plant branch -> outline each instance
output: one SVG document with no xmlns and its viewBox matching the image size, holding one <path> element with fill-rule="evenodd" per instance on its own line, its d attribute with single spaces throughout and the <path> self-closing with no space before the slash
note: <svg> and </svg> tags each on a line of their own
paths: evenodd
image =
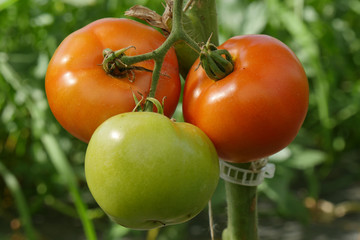
<svg viewBox="0 0 360 240">
<path fill-rule="evenodd" d="M 228 213 L 228 222 L 227 229 L 224 230 L 223 235 L 223 240 L 258 240 L 257 225 L 257 187 L 244 186 L 228 182 L 225 182 L 227 204 L 228 208 L 227 215 Z"/>
<path fill-rule="evenodd" d="M 227 205 L 228 224 L 226 229 L 223 231 L 222 238 L 224 240 L 258 240 L 258 230 L 257 207 L 257 186 L 245 186 L 226 181 L 225 182 Z M 251 169 L 251 164 L 247 163 L 243 164 L 232 164 L 240 168 L 247 169 Z"/>
<path fill-rule="evenodd" d="M 154 98 L 156 94 L 156 89 L 161 73 L 161 68 L 167 53 L 171 47 L 175 46 L 176 52 L 180 62 L 180 66 L 181 74 L 185 77 L 190 67 L 201 52 L 201 49 L 197 43 L 198 39 L 193 39 L 188 33 L 194 32 L 193 30 L 203 32 L 201 36 L 206 35 L 206 41 L 212 33 L 213 37 L 211 41 L 217 43 L 217 27 L 215 1 L 213 0 L 202 0 L 190 1 L 186 6 L 187 12 L 197 24 L 197 29 L 185 29 L 183 18 L 188 16 L 183 13 L 183 0 L 174 0 L 172 7 L 172 15 L 171 30 L 169 35 L 163 44 L 155 50 L 151 52 L 134 56 L 127 56 L 123 54 L 117 63 L 121 63 L 125 70 L 128 68 L 131 69 L 131 65 L 143 61 L 154 59 L 154 66 L 151 86 L 148 97 Z M 206 15 L 207 21 L 203 24 L 201 19 L 195 15 L 201 13 L 201 17 Z M 152 103 L 148 102 L 145 107 L 146 111 L 152 111 Z M 208 25 L 205 30 L 203 33 L 204 25 Z M 206 8 L 212 8 L 209 10 Z"/>
<path fill-rule="evenodd" d="M 122 56 L 120 61 L 126 65 L 131 65 L 143 61 L 153 59 L 155 63 L 152 76 L 152 82 L 148 98 L 149 97 L 154 98 L 156 93 L 157 84 L 161 74 L 161 68 L 165 57 L 170 48 L 177 42 L 183 41 L 190 45 L 194 49 L 200 53 L 200 48 L 196 42 L 191 38 L 187 35 L 182 25 L 182 17 L 183 13 L 182 9 L 183 1 L 181 0 L 174 0 L 173 11 L 173 18 L 172 29 L 169 36 L 161 46 L 155 50 L 151 52 L 139 55 L 133 56 Z M 146 111 L 152 111 L 153 104 L 149 101 L 146 106 Z"/>
</svg>

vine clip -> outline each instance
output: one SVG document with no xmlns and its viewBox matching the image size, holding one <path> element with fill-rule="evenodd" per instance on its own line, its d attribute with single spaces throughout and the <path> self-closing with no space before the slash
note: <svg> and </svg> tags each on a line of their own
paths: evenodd
<svg viewBox="0 0 360 240">
<path fill-rule="evenodd" d="M 258 186 L 263 182 L 265 178 L 273 178 L 275 171 L 275 165 L 271 163 L 267 163 L 268 159 L 264 158 L 259 161 L 263 167 L 259 168 L 256 166 L 251 169 L 245 169 L 237 167 L 231 164 L 224 161 L 225 160 L 220 160 L 220 177 L 226 181 L 236 184 L 246 186 Z M 257 162 L 253 162 L 252 167 Z"/>
</svg>

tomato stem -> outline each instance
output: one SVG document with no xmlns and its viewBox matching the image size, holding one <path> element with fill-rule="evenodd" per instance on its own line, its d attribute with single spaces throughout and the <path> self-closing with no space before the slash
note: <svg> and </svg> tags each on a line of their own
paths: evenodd
<svg viewBox="0 0 360 240">
<path fill-rule="evenodd" d="M 131 65 L 138 62 L 153 59 L 155 62 L 155 64 L 152 76 L 152 82 L 149 94 L 149 97 L 154 98 L 156 93 L 156 89 L 161 73 L 161 69 L 165 56 L 168 51 L 175 43 L 183 41 L 190 45 L 194 49 L 200 53 L 200 48 L 196 42 L 191 38 L 187 34 L 184 29 L 182 23 L 182 17 L 183 13 L 182 9 L 183 1 L 181 0 L 174 0 L 173 11 L 173 16 L 172 29 L 169 36 L 161 46 L 157 49 L 151 52 L 145 54 L 134 56 L 125 56 L 125 55 L 121 57 L 121 62 L 127 65 Z M 153 105 L 152 101 L 147 103 L 145 110 L 148 111 L 152 111 Z"/>
<path fill-rule="evenodd" d="M 122 62 L 122 57 L 125 56 L 125 52 L 130 48 L 135 48 L 134 46 L 130 46 L 116 51 L 115 52 L 108 48 L 103 50 L 103 56 L 104 58 L 102 64 L 103 70 L 108 74 L 114 77 L 120 78 L 127 77 L 128 77 L 131 82 L 133 81 L 135 77 L 134 70 L 152 72 L 152 70 L 142 67 L 138 66 L 134 66 L 128 65 Z"/>
<path fill-rule="evenodd" d="M 228 223 L 227 228 L 223 231 L 222 238 L 224 240 L 258 240 L 258 230 L 257 207 L 257 186 L 245 186 L 225 181 L 226 197 L 227 201 L 227 205 Z M 243 169 L 250 168 L 251 164 L 247 163 L 243 164 L 232 164 L 238 167 Z"/>
<path fill-rule="evenodd" d="M 148 97 L 155 97 L 157 85 L 161 74 L 161 68 L 165 57 L 170 48 L 174 46 L 182 46 L 186 45 L 188 50 L 185 55 L 197 57 L 200 53 L 201 49 L 196 41 L 187 34 L 192 32 L 189 29 L 185 30 L 183 19 L 184 13 L 182 8 L 183 4 L 183 0 L 174 0 L 173 2 L 171 28 L 172 28 L 168 37 L 162 45 L 154 51 L 139 55 L 131 56 L 126 56 L 125 51 L 130 47 L 114 52 L 107 50 L 104 51 L 104 57 L 109 58 L 104 60 L 103 67 L 106 72 L 117 77 L 121 77 L 128 76 L 131 81 L 135 79 L 130 79 L 129 75 L 135 77 L 133 70 L 151 71 L 151 70 L 134 66 L 131 65 L 139 62 L 153 59 L 155 63 L 152 72 L 152 82 Z M 196 22 L 198 26 L 196 30 L 202 31 L 202 35 L 213 34 L 214 36 L 212 42 L 218 43 L 216 12 L 214 0 L 198 0 L 189 2 L 185 10 L 187 13 L 186 17 L 191 19 L 192 22 Z M 153 103 L 149 102 L 145 106 L 145 111 L 152 111 Z M 194 57 L 190 57 L 191 61 L 186 64 L 191 66 L 194 60 Z M 202 23 L 201 19 L 207 19 L 206 23 L 210 22 L 212 24 L 206 24 Z M 223 53 L 219 54 L 220 58 L 220 62 L 224 62 L 221 56 Z M 182 71 L 182 72 L 183 78 L 187 74 Z M 228 69 L 228 65 L 225 64 L 225 69 Z M 224 74 L 220 74 L 220 78 L 224 76 Z M 218 60 L 213 64 L 218 64 Z M 219 75 L 215 70 L 215 74 Z M 214 52 L 213 54 L 218 54 Z"/>
<path fill-rule="evenodd" d="M 202 43 L 206 42 L 210 35 L 212 34 L 211 42 L 216 45 L 218 45 L 218 30 L 216 8 L 216 0 L 188 0 L 184 9 L 182 24 L 186 33 L 197 43 Z M 191 44 L 190 46 L 186 41 L 180 42 L 174 45 L 179 63 L 179 69 L 182 76 L 186 78 L 188 72 L 195 61 L 199 56 L 200 53 L 198 48 L 194 48 Z"/>
</svg>

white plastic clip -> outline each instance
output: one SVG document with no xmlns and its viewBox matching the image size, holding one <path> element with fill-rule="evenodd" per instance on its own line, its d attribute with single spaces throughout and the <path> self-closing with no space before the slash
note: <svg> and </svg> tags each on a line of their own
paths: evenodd
<svg viewBox="0 0 360 240">
<path fill-rule="evenodd" d="M 264 178 L 271 178 L 274 176 L 275 170 L 275 165 L 271 163 L 267 163 L 267 158 L 262 161 L 265 162 L 265 166 L 258 170 L 243 169 L 241 168 L 236 167 L 222 160 L 220 160 L 220 177 L 226 181 L 229 182 L 236 184 L 247 186 L 257 186 L 261 184 L 263 182 Z"/>
</svg>

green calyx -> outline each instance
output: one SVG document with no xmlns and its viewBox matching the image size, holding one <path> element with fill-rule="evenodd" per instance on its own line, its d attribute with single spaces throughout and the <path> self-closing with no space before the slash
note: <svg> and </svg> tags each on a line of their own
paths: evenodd
<svg viewBox="0 0 360 240">
<path fill-rule="evenodd" d="M 234 68 L 234 63 L 232 57 L 229 52 L 225 49 L 219 49 L 213 44 L 208 41 L 202 48 L 200 55 L 200 64 L 205 71 L 208 77 L 216 81 L 221 79 L 233 72 Z"/>
<path fill-rule="evenodd" d="M 110 50 L 112 49 L 107 48 L 103 50 L 103 56 L 104 58 L 102 64 L 103 70 L 108 74 L 114 77 L 118 78 L 122 78 L 127 77 L 131 83 L 135 80 L 135 75 L 134 71 L 136 70 L 143 71 L 152 72 L 152 70 L 142 67 L 138 66 L 134 66 L 125 64 L 122 60 L 122 58 L 126 56 L 125 53 L 128 49 L 132 48 L 136 48 L 134 46 L 130 46 L 116 51 Z"/>
</svg>

